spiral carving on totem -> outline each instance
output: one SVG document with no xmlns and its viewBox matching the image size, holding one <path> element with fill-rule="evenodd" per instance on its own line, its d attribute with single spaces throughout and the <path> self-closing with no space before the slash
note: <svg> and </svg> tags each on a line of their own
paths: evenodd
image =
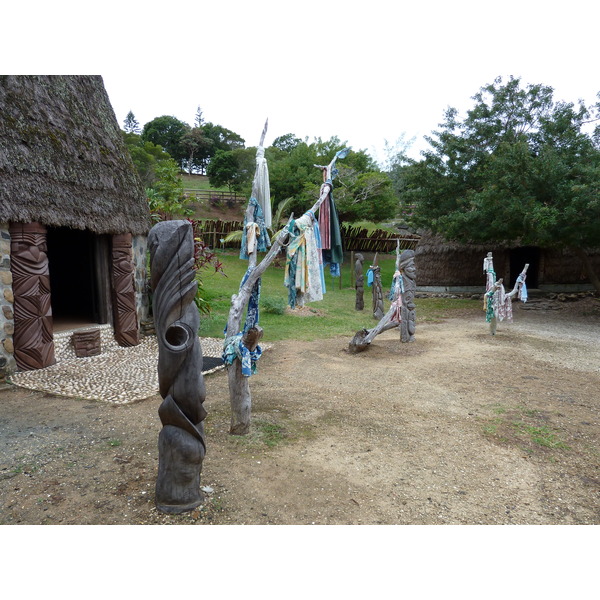
<svg viewBox="0 0 600 600">
<path fill-rule="evenodd" d="M 187 220 L 161 222 L 153 227 L 148 238 L 151 260 L 151 282 L 153 293 L 153 310 L 158 346 L 158 368 L 159 390 L 163 400 L 158 411 L 163 426 L 159 436 L 159 462 L 156 489 L 156 505 L 159 510 L 166 513 L 181 513 L 192 509 L 201 504 L 203 497 L 200 487 L 200 476 L 206 449 L 203 422 L 207 414 L 204 408 L 205 388 L 202 373 L 202 352 L 198 335 L 199 315 L 194 299 L 197 288 L 194 266 L 194 239 L 191 225 Z"/>
<path fill-rule="evenodd" d="M 11 269 L 13 281 L 15 331 L 14 336 L 14 355 L 19 370 L 32 370 L 46 367 L 55 363 L 53 336 L 53 325 L 51 303 L 49 265 L 47 251 L 46 228 L 39 223 L 17 224 L 10 225 L 11 245 Z"/>
</svg>

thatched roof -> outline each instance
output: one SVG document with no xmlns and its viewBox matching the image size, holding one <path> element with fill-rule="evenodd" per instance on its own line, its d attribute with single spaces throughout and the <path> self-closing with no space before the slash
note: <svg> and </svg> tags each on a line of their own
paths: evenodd
<svg viewBox="0 0 600 600">
<path fill-rule="evenodd" d="M 495 249 L 506 249 L 511 247 L 510 245 L 498 243 L 482 244 L 470 244 L 447 240 L 439 234 L 435 234 L 428 230 L 423 230 L 418 232 L 421 235 L 417 249 L 417 254 L 444 254 L 452 252 L 460 252 L 481 254 L 486 255 L 488 251 L 492 251 Z"/>
<path fill-rule="evenodd" d="M 149 211 L 143 188 L 124 142 L 116 118 L 100 76 L 0 76 L 0 223 L 37 221 L 49 226 L 64 226 L 109 234 L 122 233 L 145 234 L 150 228 Z"/>
</svg>

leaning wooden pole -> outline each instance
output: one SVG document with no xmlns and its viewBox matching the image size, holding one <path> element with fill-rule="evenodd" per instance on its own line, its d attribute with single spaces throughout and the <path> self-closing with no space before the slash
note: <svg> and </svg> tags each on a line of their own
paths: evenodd
<svg viewBox="0 0 600 600">
<path fill-rule="evenodd" d="M 249 268 L 240 286 L 238 293 L 232 296 L 226 331 L 225 348 L 235 339 L 239 339 L 237 347 L 240 352 L 253 352 L 262 336 L 262 331 L 259 327 L 255 327 L 243 334 L 242 320 L 247 306 L 257 283 L 266 269 L 276 257 L 289 238 L 289 227 L 294 215 L 291 215 L 285 227 L 278 233 L 269 250 L 261 261 L 257 265 L 257 251 L 256 247 L 249 255 Z M 243 373 L 242 359 L 237 359 L 227 365 L 231 412 L 230 435 L 246 435 L 250 430 L 252 400 L 249 382 L 249 376 Z M 328 196 L 332 187 L 330 183 L 325 182 L 321 187 L 320 196 L 310 210 L 315 211 Z M 328 180 L 336 160 L 337 156 L 325 168 Z M 263 144 L 267 127 L 266 123 L 261 138 L 261 148 Z M 249 207 L 246 214 L 247 220 L 251 216 Z"/>
<path fill-rule="evenodd" d="M 361 352 L 367 349 L 375 337 L 381 333 L 390 329 L 399 328 L 401 325 L 402 291 L 400 285 L 395 291 L 393 283 L 392 288 L 394 292 L 391 305 L 389 309 L 380 319 L 376 326 L 371 329 L 363 329 L 357 332 L 349 343 L 349 351 L 353 353 Z M 398 239 L 396 250 L 396 272 L 395 277 L 400 276 L 400 243 Z M 377 255 L 376 254 L 372 267 L 377 265 Z"/>
</svg>

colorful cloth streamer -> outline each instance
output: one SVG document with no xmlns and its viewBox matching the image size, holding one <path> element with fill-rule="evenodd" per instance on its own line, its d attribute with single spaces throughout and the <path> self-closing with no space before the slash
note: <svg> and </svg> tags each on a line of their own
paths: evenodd
<svg viewBox="0 0 600 600">
<path fill-rule="evenodd" d="M 265 150 L 263 146 L 258 146 L 256 156 L 256 170 L 253 185 L 253 189 L 256 194 L 256 198 L 262 210 L 264 221 L 266 227 L 271 227 L 272 223 L 269 174 L 268 169 L 267 162 L 265 158 Z"/>
<path fill-rule="evenodd" d="M 518 293 L 518 297 L 522 302 L 526 303 L 528 299 L 528 294 L 527 287 L 525 282 L 526 278 L 526 274 L 521 273 L 517 279 L 517 284 L 520 283 L 520 285 Z"/>
<path fill-rule="evenodd" d="M 340 266 L 343 262 L 343 249 L 340 223 L 332 192 L 333 187 L 332 180 L 334 176 L 332 172 L 332 179 L 328 179 L 323 185 L 328 185 L 330 190 L 328 195 L 319 208 L 319 225 L 323 241 L 322 250 L 324 264 L 330 264 L 330 274 L 335 277 L 340 276 Z"/>
<path fill-rule="evenodd" d="M 494 291 L 492 290 L 485 294 L 485 300 L 486 318 L 486 322 L 490 322 L 494 316 L 494 305 L 493 301 Z"/>
<path fill-rule="evenodd" d="M 397 297 L 404 293 L 404 287 L 402 274 L 398 270 L 394 274 L 392 283 L 388 297 L 389 301 L 394 301 Z"/>
<path fill-rule="evenodd" d="M 222 359 L 226 365 L 231 365 L 237 357 L 242 363 L 242 374 L 245 376 L 250 376 L 256 372 L 257 368 L 256 364 L 262 354 L 262 350 L 258 344 L 252 352 L 244 345 L 243 340 L 244 334 L 259 323 L 259 305 L 261 286 L 261 279 L 259 278 L 252 289 L 248 304 L 246 318 L 243 331 L 235 335 L 227 337 L 227 325 L 224 330 L 225 339 L 223 349 Z M 240 287 L 240 291 L 254 269 L 254 267 L 248 269 L 242 280 Z"/>
<path fill-rule="evenodd" d="M 263 216 L 262 210 L 256 198 L 251 197 L 248 205 L 253 206 L 253 216 L 252 220 L 248 220 L 247 213 L 244 217 L 244 227 L 240 252 L 240 259 L 249 259 L 249 254 L 253 252 L 255 243 L 257 251 L 266 251 L 271 245 L 270 239 L 268 234 Z"/>
<path fill-rule="evenodd" d="M 300 218 L 290 223 L 288 230 L 290 234 L 290 240 L 287 249 L 284 284 L 288 289 L 288 303 L 294 309 L 297 304 L 302 305 L 306 302 L 321 300 L 325 291 L 323 269 L 323 262 L 320 249 L 318 245 L 320 241 L 320 234 L 314 214 L 310 210 Z"/>
<path fill-rule="evenodd" d="M 263 353 L 259 345 L 254 351 L 250 351 L 243 343 L 242 339 L 243 333 L 238 333 L 237 335 L 226 338 L 224 343 L 223 360 L 226 365 L 231 365 L 236 358 L 241 361 L 242 375 L 248 377 L 256 373 L 257 369 L 257 362 Z"/>
</svg>

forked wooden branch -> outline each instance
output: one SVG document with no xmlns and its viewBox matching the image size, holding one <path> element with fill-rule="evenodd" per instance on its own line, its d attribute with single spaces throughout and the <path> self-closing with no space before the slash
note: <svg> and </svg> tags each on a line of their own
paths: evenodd
<svg viewBox="0 0 600 600">
<path fill-rule="evenodd" d="M 381 333 L 388 330 L 399 327 L 400 323 L 391 319 L 396 311 L 396 308 L 392 302 L 392 305 L 384 316 L 383 316 L 375 327 L 371 329 L 363 329 L 357 332 L 352 339 L 349 345 L 349 351 L 353 353 L 361 352 L 367 349 L 375 337 Z M 400 252 L 399 247 L 400 243 L 398 239 L 396 251 L 396 271 L 399 271 L 400 265 Z M 377 253 L 372 264 L 377 265 Z"/>
</svg>

